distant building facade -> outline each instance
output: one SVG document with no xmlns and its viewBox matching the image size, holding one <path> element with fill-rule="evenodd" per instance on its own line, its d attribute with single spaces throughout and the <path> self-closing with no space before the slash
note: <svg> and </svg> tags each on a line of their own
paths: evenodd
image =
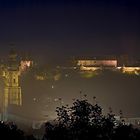
<svg viewBox="0 0 140 140">
<path fill-rule="evenodd" d="M 18 61 L 17 59 L 17 55 L 15 51 L 13 50 L 11 50 L 9 54 L 8 59 L 6 63 L 1 69 L 1 75 L 2 73 L 1 77 L 3 77 L 4 83 L 4 92 L 3 92 L 1 97 L 2 99 L 1 98 L 2 103 L 1 104 L 2 108 L 1 117 L 2 120 L 6 121 L 8 117 L 8 107 L 11 105 L 21 106 L 22 104 L 22 99 L 21 88 L 19 82 L 19 78 L 20 74 L 19 67 L 20 66 Z"/>
<path fill-rule="evenodd" d="M 1 120 L 5 121 L 13 119 L 11 116 L 16 116 L 16 112 L 17 113 L 17 117 L 19 116 L 18 113 L 20 109 L 21 109 L 23 104 L 22 103 L 22 92 L 20 82 L 20 78 L 23 72 L 27 71 L 29 68 L 33 66 L 33 61 L 26 57 L 22 58 L 20 58 L 14 49 L 11 49 L 9 53 L 8 58 L 0 63 L 0 88 L 1 86 L 0 95 L 0 112 Z M 14 111 L 16 110 L 17 112 Z"/>
<path fill-rule="evenodd" d="M 81 71 L 94 71 L 98 70 L 107 69 L 113 70 L 120 71 L 123 73 L 133 73 L 139 75 L 140 71 L 140 63 L 138 63 L 138 61 L 131 59 L 125 55 L 126 56 L 122 56 L 117 58 L 117 57 L 113 59 L 108 57 L 107 59 L 107 57 L 100 59 L 102 58 L 95 57 L 97 58 L 93 58 L 87 59 L 88 58 L 82 59 L 84 58 L 80 59 L 77 59 L 77 64 L 76 62 L 77 67 L 79 67 Z"/>
</svg>

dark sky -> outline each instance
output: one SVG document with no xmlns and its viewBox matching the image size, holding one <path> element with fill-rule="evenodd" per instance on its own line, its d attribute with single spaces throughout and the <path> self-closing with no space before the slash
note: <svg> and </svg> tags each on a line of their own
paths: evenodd
<svg viewBox="0 0 140 140">
<path fill-rule="evenodd" d="M 24 51 L 30 51 L 33 55 L 40 54 L 37 56 L 44 58 L 47 56 L 47 58 L 56 58 L 65 56 L 84 55 L 90 55 L 88 56 L 107 54 L 122 54 L 139 55 L 140 49 L 140 4 L 139 0 L 73 0 L 32 0 L 1 0 L 0 3 L 0 54 L 1 54 L 9 49 L 9 44 L 13 42 L 18 50 Z"/>
</svg>

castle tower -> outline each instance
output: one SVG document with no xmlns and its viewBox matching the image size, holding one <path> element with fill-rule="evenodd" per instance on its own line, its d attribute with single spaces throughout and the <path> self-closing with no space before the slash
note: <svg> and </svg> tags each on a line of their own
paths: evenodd
<svg viewBox="0 0 140 140">
<path fill-rule="evenodd" d="M 9 54 L 8 60 L 5 70 L 5 85 L 3 99 L 3 120 L 6 120 L 7 116 L 7 109 L 9 105 L 14 105 L 21 106 L 22 104 L 21 88 L 19 84 L 19 79 L 20 73 L 19 68 L 19 64 L 17 59 L 17 55 L 15 51 L 13 50 L 11 50 Z"/>
</svg>

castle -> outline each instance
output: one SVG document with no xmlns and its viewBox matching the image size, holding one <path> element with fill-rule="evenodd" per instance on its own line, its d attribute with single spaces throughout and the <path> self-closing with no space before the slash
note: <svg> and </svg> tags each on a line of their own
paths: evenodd
<svg viewBox="0 0 140 140">
<path fill-rule="evenodd" d="M 81 68 L 79 69 L 82 71 L 94 71 L 98 70 L 107 69 L 115 71 L 119 71 L 123 73 L 127 73 L 139 75 L 140 73 L 140 62 L 134 59 L 130 60 L 128 56 L 125 55 L 117 58 L 113 57 L 115 58 L 106 58 L 108 57 L 100 58 L 91 58 L 87 59 L 87 58 L 78 59 L 77 62 L 77 66 Z"/>
</svg>

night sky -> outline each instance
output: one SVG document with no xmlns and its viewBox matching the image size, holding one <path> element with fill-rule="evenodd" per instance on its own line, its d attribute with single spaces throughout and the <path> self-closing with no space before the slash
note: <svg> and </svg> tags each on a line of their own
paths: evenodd
<svg viewBox="0 0 140 140">
<path fill-rule="evenodd" d="M 48 59 L 55 58 L 59 58 L 75 56 L 89 56 L 106 54 L 116 54 L 114 55 L 123 54 L 135 55 L 139 56 L 140 48 L 140 27 L 139 29 L 140 22 L 140 4 L 139 0 L 93 0 L 73 0 L 19 0 L 1 0 L 0 3 L 0 54 L 3 55 L 9 48 L 9 44 L 14 43 L 16 48 L 21 51 L 27 51 L 34 55 L 38 54 L 38 57 Z"/>
</svg>

